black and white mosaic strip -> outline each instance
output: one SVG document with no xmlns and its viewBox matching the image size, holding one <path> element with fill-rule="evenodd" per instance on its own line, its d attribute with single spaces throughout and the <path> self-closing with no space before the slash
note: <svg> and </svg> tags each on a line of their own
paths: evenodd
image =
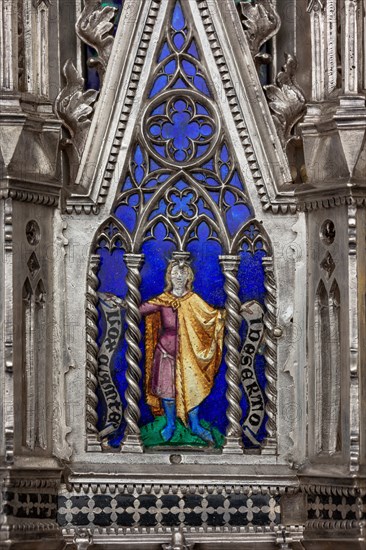
<svg viewBox="0 0 366 550">
<path fill-rule="evenodd" d="M 366 508 L 366 503 L 354 496 L 320 494 L 316 495 L 311 494 L 307 496 L 308 508 L 308 520 L 319 520 L 356 521 L 360 520 L 365 516 Z"/>
<path fill-rule="evenodd" d="M 32 519 L 56 519 L 57 507 L 57 494 L 37 493 L 24 493 L 13 491 L 8 491 L 3 494 L 4 504 L 3 513 L 8 516 L 12 516 L 17 518 Z"/>
<path fill-rule="evenodd" d="M 82 527 L 92 529 L 96 527 L 127 528 L 145 527 L 149 528 L 174 527 L 198 527 L 202 528 L 219 527 L 229 527 L 233 529 L 246 526 L 273 526 L 280 523 L 280 516 L 279 495 L 255 494 L 247 495 L 242 493 L 222 494 L 130 494 L 126 493 L 114 494 L 65 494 L 60 495 L 58 505 L 58 522 L 60 526 L 65 528 Z"/>
</svg>

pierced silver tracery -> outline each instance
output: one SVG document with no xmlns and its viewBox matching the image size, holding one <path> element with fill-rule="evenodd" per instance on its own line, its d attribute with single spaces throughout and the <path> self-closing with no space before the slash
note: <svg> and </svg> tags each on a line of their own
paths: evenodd
<svg viewBox="0 0 366 550">
<path fill-rule="evenodd" d="M 178 164 L 183 167 L 193 166 L 202 164 L 213 151 L 220 133 L 220 123 L 216 107 L 209 100 L 190 90 L 181 90 L 176 92 L 170 92 L 160 95 L 148 108 L 142 122 L 142 136 L 150 153 L 168 166 L 174 167 Z M 177 115 L 186 115 L 190 118 L 188 123 L 196 132 L 196 138 L 190 138 L 186 148 L 181 148 L 177 145 L 172 133 Z M 163 145 L 168 158 L 157 154 L 151 144 Z M 203 154 L 198 153 L 199 145 L 209 145 L 208 150 Z M 207 114 L 197 113 L 197 105 L 203 104 Z M 154 110 L 160 107 L 164 109 L 164 114 L 154 114 Z"/>
<path fill-rule="evenodd" d="M 165 227 L 166 233 L 165 239 L 176 243 L 179 250 L 184 250 L 189 243 L 198 238 L 197 230 L 203 222 L 209 229 L 208 238 L 222 243 L 225 252 L 230 253 L 236 244 L 233 240 L 223 220 L 222 214 L 227 212 L 230 207 L 226 194 L 230 193 L 235 199 L 236 204 L 248 205 L 248 200 L 245 190 L 229 184 L 234 175 L 235 165 L 229 154 L 225 162 L 219 155 L 224 150 L 228 153 L 227 142 L 222 141 L 214 156 L 212 165 L 214 169 L 200 168 L 200 179 L 197 179 L 197 173 L 194 168 L 185 171 L 184 175 L 170 169 L 159 168 L 148 174 L 147 169 L 149 162 L 147 154 L 140 149 L 143 159 L 138 166 L 132 154 L 126 174 L 129 184 L 127 189 L 122 189 L 116 200 L 116 208 L 120 205 L 131 205 L 135 212 L 138 223 L 136 229 L 129 238 L 131 251 L 138 252 L 143 242 L 154 238 L 156 227 L 160 224 Z M 189 223 L 184 232 L 180 233 L 173 223 L 185 218 Z M 161 201 L 168 205 L 164 216 L 158 212 L 158 208 Z M 197 216 L 197 204 L 201 200 L 204 206 L 204 211 Z M 144 175 L 139 183 L 136 178 L 136 169 L 141 169 Z M 216 203 L 212 196 L 213 190 L 218 197 Z M 179 205 L 177 199 L 186 198 L 186 201 L 181 200 Z M 185 183 L 178 185 L 181 179 Z M 149 199 L 153 193 L 154 199 Z M 224 175 L 221 179 L 220 172 Z"/>
</svg>

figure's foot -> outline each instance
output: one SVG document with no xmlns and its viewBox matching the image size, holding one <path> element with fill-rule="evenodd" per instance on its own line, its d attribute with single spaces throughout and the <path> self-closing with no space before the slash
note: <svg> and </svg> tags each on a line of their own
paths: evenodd
<svg viewBox="0 0 366 550">
<path fill-rule="evenodd" d="M 210 431 L 206 429 L 199 424 L 197 424 L 193 426 L 192 425 L 191 430 L 194 435 L 196 435 L 211 446 L 215 445 L 214 444 L 214 440 Z"/>
<path fill-rule="evenodd" d="M 211 432 L 203 427 L 200 423 L 198 414 L 199 412 L 199 407 L 197 406 L 189 411 L 188 415 L 191 432 L 199 437 L 208 444 L 212 447 L 214 445 L 214 441 Z"/>
<path fill-rule="evenodd" d="M 166 442 L 170 440 L 172 438 L 175 431 L 176 426 L 168 423 L 161 431 L 161 435 L 164 441 Z"/>
</svg>

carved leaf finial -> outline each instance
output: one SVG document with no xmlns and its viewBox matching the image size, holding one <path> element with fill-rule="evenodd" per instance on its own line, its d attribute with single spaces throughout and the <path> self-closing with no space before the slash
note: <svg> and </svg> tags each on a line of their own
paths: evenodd
<svg viewBox="0 0 366 550">
<path fill-rule="evenodd" d="M 91 116 L 93 112 L 93 105 L 97 98 L 98 92 L 92 89 L 84 92 L 84 80 L 80 75 L 70 59 L 64 65 L 63 72 L 66 80 L 66 84 L 55 100 L 54 111 L 70 132 L 70 139 L 64 140 L 63 145 L 68 147 L 70 159 L 70 164 L 75 172 L 80 160 L 86 141 L 91 122 Z"/>
<path fill-rule="evenodd" d="M 98 57 L 92 57 L 88 59 L 88 65 L 97 68 L 101 83 L 103 82 L 104 77 L 108 61 L 112 48 L 114 37 L 110 34 L 114 25 L 112 21 L 117 13 L 118 9 L 110 6 L 102 6 L 101 0 L 85 0 L 84 4 L 84 8 L 77 21 L 75 26 L 77 34 L 81 40 L 96 50 Z"/>
<path fill-rule="evenodd" d="M 296 139 L 292 132 L 295 125 L 302 118 L 305 113 L 306 107 L 306 99 L 303 91 L 296 81 L 297 61 L 296 57 L 286 53 L 285 56 L 285 64 L 276 79 L 276 85 L 270 85 L 264 86 L 278 134 L 284 150 L 291 140 Z"/>
<path fill-rule="evenodd" d="M 279 31 L 281 24 L 281 20 L 271 0 L 258 0 L 254 2 L 240 2 L 241 19 L 252 55 L 258 65 L 270 62 L 272 57 L 268 54 L 259 52 L 262 46 Z"/>
</svg>

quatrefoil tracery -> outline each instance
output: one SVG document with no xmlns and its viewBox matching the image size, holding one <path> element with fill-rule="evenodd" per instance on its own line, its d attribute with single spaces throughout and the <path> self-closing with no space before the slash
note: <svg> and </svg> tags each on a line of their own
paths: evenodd
<svg viewBox="0 0 366 550">
<path fill-rule="evenodd" d="M 151 103 L 143 118 L 141 130 L 142 136 L 151 155 L 166 166 L 186 168 L 202 164 L 212 152 L 217 142 L 220 131 L 220 123 L 216 108 L 211 102 L 194 91 L 185 90 L 183 95 L 181 91 L 165 93 Z"/>
<path fill-rule="evenodd" d="M 199 238 L 218 240 L 226 251 L 231 251 L 236 235 L 252 215 L 247 194 L 230 146 L 207 74 L 207 70 L 203 64 L 197 36 L 187 24 L 182 4 L 178 0 L 166 24 L 166 34 L 158 46 L 158 55 L 144 107 L 135 130 L 135 139 L 128 166 L 121 182 L 120 193 L 116 200 L 116 217 L 126 226 L 136 251 L 144 240 L 153 238 L 158 234 L 166 240 L 173 240 L 181 250 L 192 240 Z"/>
<path fill-rule="evenodd" d="M 198 209 L 197 204 L 198 196 L 196 191 L 192 188 L 188 187 L 182 190 L 174 188 L 169 190 L 166 195 L 167 209 L 167 216 L 174 221 L 182 220 L 189 221 L 194 220 L 198 215 Z"/>
</svg>

